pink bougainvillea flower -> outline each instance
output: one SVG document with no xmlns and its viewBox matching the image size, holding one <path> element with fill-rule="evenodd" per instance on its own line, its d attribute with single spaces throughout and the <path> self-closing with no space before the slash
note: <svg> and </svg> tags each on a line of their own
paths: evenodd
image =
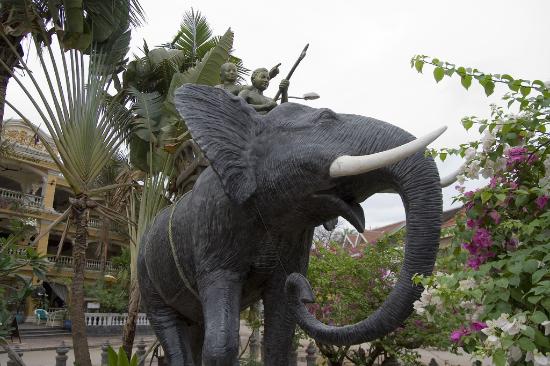
<svg viewBox="0 0 550 366">
<path fill-rule="evenodd" d="M 459 343 L 461 341 L 462 337 L 466 336 L 470 334 L 470 330 L 466 328 L 463 326 L 462 326 L 458 329 L 453 331 L 450 336 L 450 340 L 455 343 Z"/>
<path fill-rule="evenodd" d="M 527 153 L 527 149 L 523 147 L 514 147 L 509 149 L 508 149 L 506 154 L 507 156 L 507 165 L 510 166 L 527 161 L 528 158 Z"/>
<path fill-rule="evenodd" d="M 456 330 L 452 332 L 450 336 L 450 340 L 455 343 L 458 343 L 461 339 L 463 335 L 461 331 L 460 330 Z"/>
<path fill-rule="evenodd" d="M 492 237 L 490 233 L 487 229 L 483 228 L 477 228 L 475 232 L 472 239 L 473 243 L 481 247 L 487 248 L 492 246 Z"/>
<path fill-rule="evenodd" d="M 474 244 L 472 243 L 462 243 L 462 247 L 468 251 L 471 255 L 473 255 L 477 253 L 479 248 Z"/>
<path fill-rule="evenodd" d="M 537 197 L 535 200 L 535 202 L 538 208 L 541 210 L 545 207 L 549 199 L 550 198 L 546 195 L 544 195 Z"/>
<path fill-rule="evenodd" d="M 489 212 L 489 216 L 493 219 L 494 223 L 498 225 L 500 222 L 500 215 L 497 211 L 493 210 Z"/>
<path fill-rule="evenodd" d="M 467 260 L 467 266 L 470 268 L 477 270 L 479 269 L 479 267 L 482 263 L 480 259 L 476 257 L 472 257 Z"/>
<path fill-rule="evenodd" d="M 487 324 L 483 322 L 482 322 L 475 321 L 470 324 L 470 329 L 477 332 L 482 330 L 483 329 L 487 328 Z"/>
</svg>

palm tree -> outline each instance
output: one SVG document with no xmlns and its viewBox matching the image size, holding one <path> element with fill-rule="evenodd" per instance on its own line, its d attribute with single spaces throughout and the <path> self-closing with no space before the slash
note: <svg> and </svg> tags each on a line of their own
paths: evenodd
<svg viewBox="0 0 550 366">
<path fill-rule="evenodd" d="M 72 49 L 83 51 L 88 51 L 92 48 L 107 46 L 113 39 L 119 39 L 123 32 L 129 43 L 130 34 L 127 30 L 128 26 L 139 26 L 145 17 L 138 0 L 77 0 L 68 2 L 63 0 L 1 0 L 0 5 L 0 27 L 6 38 L 0 39 L 0 59 L 4 60 L 9 69 L 0 68 L 0 131 L 1 133 L 7 87 L 11 76 L 18 64 L 18 58 L 12 51 L 10 45 L 16 48 L 19 56 L 23 56 L 22 42 L 29 34 L 43 42 L 47 43 L 50 38 L 50 33 L 55 30 L 65 50 Z M 121 72 L 121 57 L 115 72 Z M 41 30 L 46 26 L 50 27 L 44 34 Z M 115 76 L 114 83 L 118 81 Z M 44 38 L 40 39 L 43 34 Z"/>
<path fill-rule="evenodd" d="M 40 117 L 41 123 L 48 131 L 53 141 L 53 146 L 42 138 L 42 142 L 73 191 L 75 198 L 71 200 L 70 207 L 56 220 L 51 224 L 50 228 L 67 218 L 75 227 L 75 242 L 73 248 L 73 265 L 74 269 L 71 288 L 71 312 L 73 344 L 76 364 L 83 366 L 91 366 L 85 328 L 84 309 L 84 283 L 85 253 L 87 245 L 87 230 L 89 211 L 94 210 L 113 220 L 121 220 L 114 211 L 100 204 L 94 199 L 113 186 L 94 188 L 94 182 L 107 163 L 115 154 L 126 136 L 131 119 L 131 115 L 117 103 L 108 103 L 107 90 L 113 79 L 112 75 L 120 60 L 120 55 L 125 55 L 128 49 L 127 32 L 120 33 L 119 37 L 102 46 L 100 51 L 92 51 L 89 57 L 79 50 L 71 50 L 67 52 L 58 44 L 46 43 L 45 50 L 41 50 L 39 42 L 34 42 L 46 81 L 45 85 L 39 84 L 26 63 L 4 33 L 0 31 L 0 36 L 9 46 L 21 67 L 29 77 L 32 87 L 27 87 L 20 76 L 13 73 L 4 61 L 0 59 L 0 66 L 17 82 Z M 31 123 L 18 107 L 6 100 L 7 105 L 16 112 L 27 125 L 37 131 L 37 127 Z M 41 35 L 45 35 L 46 30 L 43 25 Z M 37 241 L 45 232 L 36 237 Z"/>
</svg>

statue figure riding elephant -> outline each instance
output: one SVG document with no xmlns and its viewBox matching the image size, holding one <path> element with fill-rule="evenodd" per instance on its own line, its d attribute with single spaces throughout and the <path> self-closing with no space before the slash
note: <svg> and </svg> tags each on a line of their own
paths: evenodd
<svg viewBox="0 0 550 366">
<path fill-rule="evenodd" d="M 297 323 L 312 337 L 324 343 L 342 345 L 366 342 L 387 334 L 402 324 L 412 311 L 412 304 L 423 290 L 410 281 L 414 274 L 431 274 L 439 242 L 442 202 L 440 181 L 435 162 L 424 154 L 425 147 L 442 133 L 444 128 L 418 139 L 396 126 L 371 118 L 312 108 L 299 104 L 285 103 L 262 116 L 243 100 L 217 88 L 187 84 L 176 91 L 175 102 L 194 139 L 211 163 L 200 176 L 193 189 L 158 215 L 142 239 L 138 264 L 138 273 L 142 298 L 154 330 L 164 349 L 170 365 L 238 365 L 240 311 L 263 298 L 265 327 L 264 339 L 265 365 L 288 366 L 293 333 Z M 309 284 L 305 278 L 314 227 L 340 216 L 345 218 L 361 233 L 364 229 L 364 215 L 360 203 L 375 193 L 390 190 L 399 193 L 405 206 L 407 230 L 404 262 L 396 285 L 382 307 L 362 322 L 342 327 L 325 326 L 308 313 L 304 303 L 313 301 Z"/>
</svg>

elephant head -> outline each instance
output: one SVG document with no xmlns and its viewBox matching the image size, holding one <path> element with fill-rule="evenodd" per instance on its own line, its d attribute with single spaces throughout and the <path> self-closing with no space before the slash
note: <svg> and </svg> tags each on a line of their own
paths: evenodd
<svg viewBox="0 0 550 366">
<path fill-rule="evenodd" d="M 241 99 L 231 96 L 222 90 L 199 85 L 185 85 L 176 92 L 176 105 L 198 145 L 203 150 L 220 180 L 225 193 L 234 204 L 252 208 L 261 213 L 263 222 L 268 226 L 283 226 L 285 230 L 311 233 L 312 228 L 338 216 L 344 217 L 361 232 L 364 228 L 364 215 L 360 203 L 377 192 L 392 190 L 400 194 L 405 207 L 407 218 L 407 232 L 404 261 L 397 284 L 381 308 L 360 323 L 341 327 L 325 326 L 308 313 L 304 303 L 314 301 L 307 279 L 296 273 L 287 278 L 287 296 L 299 324 L 309 335 L 323 343 L 342 345 L 360 343 L 380 337 L 399 327 L 412 311 L 412 303 L 420 296 L 421 288 L 412 284 L 411 279 L 415 273 L 429 275 L 433 268 L 439 242 L 442 204 L 440 180 L 436 166 L 431 158 L 424 155 L 424 148 L 444 131 L 441 129 L 423 138 L 417 139 L 400 128 L 375 119 L 350 114 L 337 114 L 327 109 L 315 109 L 300 104 L 284 103 L 265 115 L 259 115 Z"/>
</svg>

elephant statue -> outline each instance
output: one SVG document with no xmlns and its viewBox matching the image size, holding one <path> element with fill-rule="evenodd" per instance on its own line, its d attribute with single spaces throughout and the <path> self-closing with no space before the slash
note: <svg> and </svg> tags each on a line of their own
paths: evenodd
<svg viewBox="0 0 550 366">
<path fill-rule="evenodd" d="M 411 282 L 413 274 L 431 274 L 440 238 L 442 196 L 439 175 L 433 159 L 424 155 L 425 147 L 443 132 L 444 128 L 418 139 L 398 127 L 375 119 L 290 103 L 283 104 L 262 116 L 242 100 L 218 88 L 187 84 L 176 90 L 175 103 L 195 141 L 211 163 L 203 172 L 192 190 L 158 214 L 141 239 L 138 267 L 139 284 L 143 301 L 151 323 L 171 365 L 238 365 L 240 312 L 262 298 L 264 305 L 264 345 L 265 365 L 288 366 L 293 334 L 297 323 L 310 335 L 321 342 L 340 345 L 366 342 L 387 334 L 402 324 L 412 311 L 412 303 L 419 298 L 422 289 Z M 406 211 L 407 231 L 404 262 L 396 285 L 382 307 L 366 319 L 356 324 L 340 327 L 324 325 L 307 312 L 304 303 L 314 301 L 306 277 L 314 227 L 340 216 L 345 218 L 360 232 L 364 231 L 364 215 L 360 203 L 375 193 L 392 190 L 400 194 Z"/>
</svg>

